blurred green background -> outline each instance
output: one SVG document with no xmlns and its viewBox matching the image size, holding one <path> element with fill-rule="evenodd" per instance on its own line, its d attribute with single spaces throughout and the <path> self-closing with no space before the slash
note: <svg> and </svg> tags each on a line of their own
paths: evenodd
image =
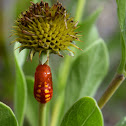
<svg viewBox="0 0 126 126">
<path fill-rule="evenodd" d="M 10 38 L 12 28 L 14 21 L 20 13 L 21 12 L 27 8 L 28 8 L 30 4 L 30 0 L 26 0 L 25 4 L 20 0 L 1 0 L 0 3 L 0 100 L 8 105 L 13 109 L 14 90 L 15 80 L 15 73 L 14 50 L 14 45 L 10 45 L 10 43 L 13 39 L 13 37 Z M 102 94 L 111 80 L 115 73 L 118 65 L 119 64 L 121 48 L 120 47 L 120 37 L 119 39 L 120 32 L 117 17 L 116 1 L 114 0 L 87 0 L 86 7 L 85 5 L 83 16 L 83 20 L 94 11 L 98 8 L 102 6 L 103 10 L 98 19 L 96 24 L 100 35 L 105 41 L 109 50 L 110 62 L 109 72 L 108 73 L 96 94 L 95 99 L 96 97 L 97 101 Z M 105 126 L 114 126 L 114 124 L 126 115 L 126 92 L 125 94 L 126 86 L 126 81 L 124 81 L 124 82 L 120 87 L 106 106 L 102 110 L 105 122 Z M 71 6 L 70 6 L 73 0 L 58 0 L 63 3 L 63 4 L 71 14 L 74 17 L 76 9 L 76 4 L 73 4 L 72 8 Z M 33 69 L 25 72 L 26 75 L 30 75 L 34 76 L 35 68 L 36 68 L 36 64 L 35 64 L 37 56 L 33 58 L 33 63 L 29 62 L 26 61 L 25 66 L 24 64 L 24 69 L 27 67 L 33 67 Z M 56 62 L 52 61 L 54 65 L 52 66 L 57 66 L 58 62 L 62 61 L 60 60 L 62 59 L 57 56 L 55 57 L 57 58 Z"/>
</svg>

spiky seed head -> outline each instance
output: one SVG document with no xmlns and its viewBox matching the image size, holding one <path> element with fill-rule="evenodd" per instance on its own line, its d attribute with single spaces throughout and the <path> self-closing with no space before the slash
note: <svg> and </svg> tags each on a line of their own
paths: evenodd
<svg viewBox="0 0 126 126">
<path fill-rule="evenodd" d="M 76 45 L 72 43 L 72 41 L 77 40 L 79 41 L 78 36 L 77 37 L 78 32 L 75 32 L 75 29 L 77 29 L 77 22 L 73 21 L 73 17 L 72 19 L 68 13 L 67 13 L 65 8 L 63 7 L 61 3 L 58 2 L 51 7 L 49 7 L 48 3 L 41 1 L 42 2 L 38 3 L 35 4 L 31 2 L 31 5 L 27 11 L 21 13 L 21 14 L 17 20 L 16 20 L 14 28 L 14 35 L 16 35 L 18 37 L 13 41 L 21 43 L 20 50 L 21 51 L 24 49 L 30 49 L 30 53 L 29 56 L 32 61 L 32 58 L 36 52 L 40 52 L 39 53 L 40 56 L 43 51 L 45 52 L 49 51 L 51 53 L 55 53 L 61 56 L 60 53 L 61 50 L 66 50 L 71 51 L 69 48 L 70 45 L 79 49 Z"/>
</svg>

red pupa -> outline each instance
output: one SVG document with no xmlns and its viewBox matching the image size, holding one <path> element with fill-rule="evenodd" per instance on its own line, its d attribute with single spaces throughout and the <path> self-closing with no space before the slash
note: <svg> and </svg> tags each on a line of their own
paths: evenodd
<svg viewBox="0 0 126 126">
<path fill-rule="evenodd" d="M 52 76 L 50 67 L 48 65 L 44 64 L 45 65 L 38 65 L 36 69 L 35 75 L 34 90 L 34 96 L 37 101 L 43 104 L 49 102 L 51 100 L 53 93 L 52 80 Z"/>
</svg>

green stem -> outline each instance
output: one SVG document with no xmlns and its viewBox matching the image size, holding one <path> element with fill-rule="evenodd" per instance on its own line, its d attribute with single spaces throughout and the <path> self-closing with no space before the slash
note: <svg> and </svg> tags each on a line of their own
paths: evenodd
<svg viewBox="0 0 126 126">
<path fill-rule="evenodd" d="M 78 5 L 77 6 L 75 20 L 76 20 L 80 22 L 82 17 L 83 11 L 85 6 L 86 0 L 78 0 Z"/>
<path fill-rule="evenodd" d="M 120 37 L 121 35 L 121 45 L 122 55 L 120 64 L 118 69 L 118 73 L 125 74 L 125 70 L 126 56 L 126 48 L 125 41 L 123 37 L 123 33 L 121 33 Z"/>
<path fill-rule="evenodd" d="M 112 96 L 118 88 L 122 83 L 123 82 L 125 78 L 124 75 L 120 74 L 116 74 L 109 86 L 106 90 L 102 96 L 99 100 L 98 102 L 98 106 L 102 109 L 104 106 Z"/>
<path fill-rule="evenodd" d="M 47 61 L 44 63 L 47 64 L 49 67 L 49 51 L 47 51 Z"/>
<path fill-rule="evenodd" d="M 46 104 L 41 104 L 40 102 L 39 107 L 39 126 L 46 126 Z M 47 51 L 47 62 L 46 60 L 45 64 L 49 65 L 49 51 Z M 39 59 L 40 63 L 41 65 L 41 61 Z"/>
<path fill-rule="evenodd" d="M 46 126 L 46 104 L 41 104 L 40 102 L 39 107 L 39 126 Z"/>
<path fill-rule="evenodd" d="M 52 119 L 50 125 L 51 126 L 57 126 L 58 124 L 59 121 L 60 123 L 60 118 L 59 118 L 61 114 L 63 105 L 64 105 L 64 92 L 62 92 L 58 97 L 55 103 L 52 115 Z"/>
</svg>

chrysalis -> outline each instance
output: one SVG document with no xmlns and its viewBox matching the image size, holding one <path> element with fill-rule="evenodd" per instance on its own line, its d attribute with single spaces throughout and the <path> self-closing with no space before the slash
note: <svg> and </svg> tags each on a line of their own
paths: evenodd
<svg viewBox="0 0 126 126">
<path fill-rule="evenodd" d="M 44 64 L 45 65 L 38 65 L 36 69 L 35 75 L 34 90 L 34 96 L 37 101 L 43 104 L 44 103 L 46 103 L 50 101 L 52 97 L 53 93 L 52 80 L 52 76 L 50 67 L 48 65 Z"/>
</svg>

